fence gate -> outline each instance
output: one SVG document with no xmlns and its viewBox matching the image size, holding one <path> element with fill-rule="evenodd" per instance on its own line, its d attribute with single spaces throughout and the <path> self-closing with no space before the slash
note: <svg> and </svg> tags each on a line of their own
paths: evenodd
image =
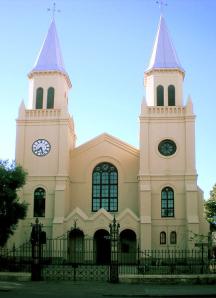
<svg viewBox="0 0 216 298">
<path fill-rule="evenodd" d="M 84 238 L 84 235 L 78 231 L 73 230 L 72 232 L 60 238 L 56 239 L 47 239 L 46 244 L 42 245 L 41 252 L 41 272 L 43 280 L 105 280 L 105 281 L 109 280 L 109 262 L 107 261 L 109 257 L 102 259 L 97 256 L 101 254 L 100 246 L 99 248 L 95 238 Z"/>
</svg>

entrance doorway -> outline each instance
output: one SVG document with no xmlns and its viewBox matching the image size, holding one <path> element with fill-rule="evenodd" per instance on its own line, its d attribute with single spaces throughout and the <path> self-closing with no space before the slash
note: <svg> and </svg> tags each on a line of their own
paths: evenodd
<svg viewBox="0 0 216 298">
<path fill-rule="evenodd" d="M 134 263 L 136 260 L 136 255 L 137 247 L 136 240 L 136 236 L 135 232 L 129 229 L 124 229 L 120 234 L 120 244 L 121 258 L 121 262 L 126 263 Z"/>
<path fill-rule="evenodd" d="M 78 229 L 73 229 L 69 234 L 69 248 L 68 246 L 69 261 L 75 263 L 82 263 L 82 262 L 84 258 L 84 235 L 82 231 Z"/>
<path fill-rule="evenodd" d="M 111 252 L 110 237 L 109 232 L 103 229 L 99 229 L 101 230 L 96 231 L 94 235 L 94 248 L 96 260 L 96 263 L 101 265 L 104 264 L 109 264 L 111 259 Z"/>
</svg>

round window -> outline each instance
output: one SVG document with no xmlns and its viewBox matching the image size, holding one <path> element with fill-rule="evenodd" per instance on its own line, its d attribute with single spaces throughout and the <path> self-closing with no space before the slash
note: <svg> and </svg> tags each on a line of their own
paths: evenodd
<svg viewBox="0 0 216 298">
<path fill-rule="evenodd" d="M 164 139 L 166 140 L 161 141 L 158 146 L 158 149 L 161 154 L 165 156 L 169 156 L 173 155 L 176 151 L 177 148 L 175 142 L 169 139 Z"/>
</svg>

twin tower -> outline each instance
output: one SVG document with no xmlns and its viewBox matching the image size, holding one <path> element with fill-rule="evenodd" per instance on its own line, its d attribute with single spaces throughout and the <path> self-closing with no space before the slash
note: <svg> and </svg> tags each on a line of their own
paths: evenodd
<svg viewBox="0 0 216 298">
<path fill-rule="evenodd" d="M 22 191 L 22 197 L 29 205 L 27 218 L 21 224 L 15 236 L 22 243 L 29 237 L 30 225 L 37 216 L 42 223 L 49 238 L 58 237 L 71 230 L 76 222 L 83 237 L 105 237 L 109 231 L 108 227 L 114 215 L 120 224 L 120 237 L 128 246 L 128 251 L 134 245 L 139 243 L 141 249 L 189 248 L 195 244 L 189 241 L 192 235 L 206 234 L 208 230 L 207 225 L 203 218 L 203 195 L 197 184 L 197 175 L 195 163 L 195 119 L 192 102 L 189 97 L 185 106 L 183 102 L 183 83 L 185 72 L 180 63 L 165 23 L 164 17 L 161 15 L 149 66 L 144 75 L 144 83 L 147 97 L 142 102 L 140 118 L 140 143 L 139 150 L 108 134 L 104 133 L 80 146 L 75 146 L 76 136 L 73 120 L 68 111 L 68 93 L 72 85 L 64 65 L 54 19 L 52 21 L 47 35 L 35 64 L 29 75 L 29 101 L 27 109 L 21 102 L 17 121 L 16 162 L 24 167 L 28 173 L 28 180 Z"/>
</svg>

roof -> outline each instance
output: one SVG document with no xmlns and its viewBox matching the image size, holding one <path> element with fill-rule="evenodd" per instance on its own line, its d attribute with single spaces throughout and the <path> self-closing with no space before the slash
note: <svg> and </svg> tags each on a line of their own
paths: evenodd
<svg viewBox="0 0 216 298">
<path fill-rule="evenodd" d="M 160 18 L 157 32 L 155 40 L 151 58 L 150 61 L 147 71 L 154 69 L 178 69 L 184 72 L 184 71 L 179 60 L 175 49 L 169 34 L 163 15 L 161 15 Z"/>
<path fill-rule="evenodd" d="M 57 33 L 55 22 L 54 18 L 51 23 L 46 37 L 44 41 L 41 49 L 37 58 L 34 66 L 31 72 L 56 71 L 62 72 L 63 73 L 67 75 L 67 73 L 65 69 L 63 60 L 61 52 L 60 45 Z"/>
</svg>

